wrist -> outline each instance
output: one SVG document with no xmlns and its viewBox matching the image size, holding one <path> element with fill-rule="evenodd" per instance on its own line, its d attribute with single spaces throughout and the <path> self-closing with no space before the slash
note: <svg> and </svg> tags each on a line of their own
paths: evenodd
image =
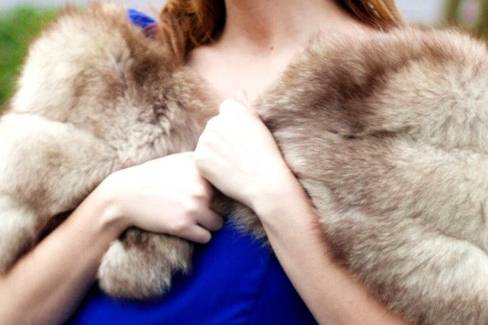
<svg viewBox="0 0 488 325">
<path fill-rule="evenodd" d="M 287 168 L 283 168 L 263 186 L 261 190 L 255 192 L 251 197 L 250 202 L 250 206 L 254 211 L 254 212 L 260 216 L 272 215 L 279 212 L 278 210 L 282 209 L 285 205 L 296 198 L 301 198 L 303 195 L 303 190 L 301 186 L 290 170 Z"/>
<path fill-rule="evenodd" d="M 120 204 L 120 200 L 118 199 L 117 192 L 112 185 L 110 176 L 105 180 L 94 190 L 90 196 L 90 199 L 94 200 L 99 207 L 98 220 L 100 221 L 102 228 L 112 230 L 118 233 L 121 233 L 131 226 L 130 220 L 124 212 Z"/>
</svg>

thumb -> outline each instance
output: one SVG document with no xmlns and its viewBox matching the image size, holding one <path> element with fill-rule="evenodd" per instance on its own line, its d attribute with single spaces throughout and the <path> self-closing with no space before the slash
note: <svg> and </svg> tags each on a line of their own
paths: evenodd
<svg viewBox="0 0 488 325">
<path fill-rule="evenodd" d="M 236 100 L 228 99 L 224 101 L 220 104 L 219 111 L 220 114 L 235 113 L 245 113 L 247 114 L 252 113 L 252 110 Z"/>
</svg>

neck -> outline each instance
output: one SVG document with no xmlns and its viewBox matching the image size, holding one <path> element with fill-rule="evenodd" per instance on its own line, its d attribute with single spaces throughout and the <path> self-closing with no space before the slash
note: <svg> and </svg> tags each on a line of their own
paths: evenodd
<svg viewBox="0 0 488 325">
<path fill-rule="evenodd" d="M 235 48 L 247 48 L 253 51 L 260 50 L 261 52 L 283 48 L 290 46 L 294 47 L 307 41 L 315 33 L 329 29 L 336 31 L 348 23 L 356 24 L 353 19 L 338 6 L 334 0 L 226 0 L 227 19 L 223 34 L 217 43 Z"/>
</svg>

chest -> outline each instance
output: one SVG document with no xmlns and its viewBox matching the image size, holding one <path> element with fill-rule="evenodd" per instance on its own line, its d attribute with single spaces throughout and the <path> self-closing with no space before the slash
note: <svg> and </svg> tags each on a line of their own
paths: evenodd
<svg viewBox="0 0 488 325">
<path fill-rule="evenodd" d="M 234 99 L 249 104 L 269 89 L 280 77 L 293 57 L 292 53 L 286 53 L 262 55 L 227 55 L 220 53 L 215 53 L 210 50 L 204 48 L 195 50 L 192 54 L 188 66 L 202 78 L 206 82 L 208 90 L 217 101 L 222 101 L 226 99 Z"/>
</svg>

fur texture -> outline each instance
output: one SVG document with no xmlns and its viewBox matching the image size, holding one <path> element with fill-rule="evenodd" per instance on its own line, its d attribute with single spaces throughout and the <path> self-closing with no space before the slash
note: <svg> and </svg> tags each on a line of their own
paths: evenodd
<svg viewBox="0 0 488 325">
<path fill-rule="evenodd" d="M 325 44 L 318 41 L 290 66 L 281 79 L 254 104 L 278 143 L 287 162 L 309 194 L 338 257 L 389 307 L 416 324 L 488 324 L 488 224 L 486 212 L 488 185 L 488 53 L 485 46 L 457 32 L 404 29 L 374 36 L 367 40 L 347 39 Z M 0 120 L 0 269 L 4 273 L 21 254 L 31 247 L 53 216 L 74 209 L 97 184 L 113 171 L 172 153 L 193 149 L 200 132 L 217 107 L 205 95 L 205 84 L 175 60 L 166 44 L 147 38 L 128 22 L 123 11 L 116 8 L 96 7 L 89 14 L 70 12 L 61 17 L 32 47 L 9 111 Z M 162 294 L 170 287 L 172 273 L 189 269 L 192 246 L 183 240 L 131 229 L 119 240 L 114 242 L 103 259 L 98 275 L 101 287 L 113 296 L 141 298 Z M 232 212 L 238 224 L 260 237 L 265 236 L 257 219 L 249 210 L 221 197 L 214 202 L 222 213 Z"/>
</svg>

